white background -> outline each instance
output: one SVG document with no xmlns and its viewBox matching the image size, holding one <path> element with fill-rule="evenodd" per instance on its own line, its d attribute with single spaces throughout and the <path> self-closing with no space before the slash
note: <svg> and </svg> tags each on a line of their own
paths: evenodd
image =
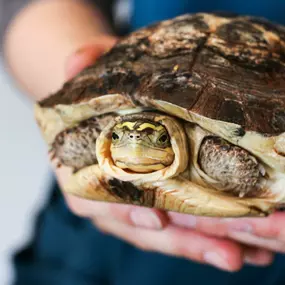
<svg viewBox="0 0 285 285">
<path fill-rule="evenodd" d="M 27 242 L 32 233 L 33 222 L 38 210 L 46 200 L 50 174 L 47 158 L 46 149 L 37 127 L 34 121 L 32 103 L 21 94 L 10 79 L 5 73 L 2 63 L 0 62 L 0 183 L 1 194 L 0 199 L 0 285 L 10 285 L 13 277 L 13 269 L 10 258 L 15 249 L 19 248 Z"/>
</svg>

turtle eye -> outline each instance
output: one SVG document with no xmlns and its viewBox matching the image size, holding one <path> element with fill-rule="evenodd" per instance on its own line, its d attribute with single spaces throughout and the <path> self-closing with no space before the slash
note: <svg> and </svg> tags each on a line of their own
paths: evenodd
<svg viewBox="0 0 285 285">
<path fill-rule="evenodd" d="M 163 145 L 164 144 L 168 143 L 169 141 L 169 136 L 166 134 L 164 134 L 160 136 L 158 140 L 159 143 Z"/>
<path fill-rule="evenodd" d="M 112 134 L 112 140 L 115 141 L 119 139 L 119 137 L 114 131 Z"/>
</svg>

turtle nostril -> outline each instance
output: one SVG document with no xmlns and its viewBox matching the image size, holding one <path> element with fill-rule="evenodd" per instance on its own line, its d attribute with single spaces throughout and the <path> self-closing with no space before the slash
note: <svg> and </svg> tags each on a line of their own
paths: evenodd
<svg viewBox="0 0 285 285">
<path fill-rule="evenodd" d="M 129 137 L 131 139 L 139 139 L 140 138 L 140 134 L 130 134 Z"/>
</svg>

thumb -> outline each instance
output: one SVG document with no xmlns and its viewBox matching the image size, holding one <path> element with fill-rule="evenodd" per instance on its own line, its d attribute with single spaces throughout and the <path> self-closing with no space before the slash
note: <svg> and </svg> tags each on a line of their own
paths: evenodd
<svg viewBox="0 0 285 285">
<path fill-rule="evenodd" d="M 115 37 L 107 36 L 101 36 L 92 40 L 80 47 L 73 53 L 67 58 L 65 70 L 67 79 L 68 81 L 72 78 L 85 68 L 93 64 L 97 59 L 111 48 L 115 44 L 117 40 Z"/>
</svg>

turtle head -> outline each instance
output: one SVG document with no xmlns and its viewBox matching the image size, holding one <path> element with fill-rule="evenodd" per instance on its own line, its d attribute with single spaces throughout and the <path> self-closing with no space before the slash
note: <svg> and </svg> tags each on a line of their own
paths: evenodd
<svg viewBox="0 0 285 285">
<path fill-rule="evenodd" d="M 167 179 L 179 175 L 187 168 L 189 159 L 189 151 L 187 138 L 184 127 L 178 120 L 167 115 L 154 112 L 137 112 L 135 113 L 123 114 L 111 120 L 107 126 L 103 128 L 96 142 L 96 155 L 101 171 L 113 177 L 122 181 L 135 181 L 138 183 L 143 183 Z"/>
<path fill-rule="evenodd" d="M 162 169 L 172 164 L 174 160 L 174 153 L 172 148 L 169 134 L 164 126 L 156 122 L 146 119 L 137 119 L 133 120 L 125 120 L 115 125 L 112 131 L 111 155 L 115 165 L 122 169 L 127 169 L 133 171 L 133 172 L 146 173 Z"/>
</svg>

